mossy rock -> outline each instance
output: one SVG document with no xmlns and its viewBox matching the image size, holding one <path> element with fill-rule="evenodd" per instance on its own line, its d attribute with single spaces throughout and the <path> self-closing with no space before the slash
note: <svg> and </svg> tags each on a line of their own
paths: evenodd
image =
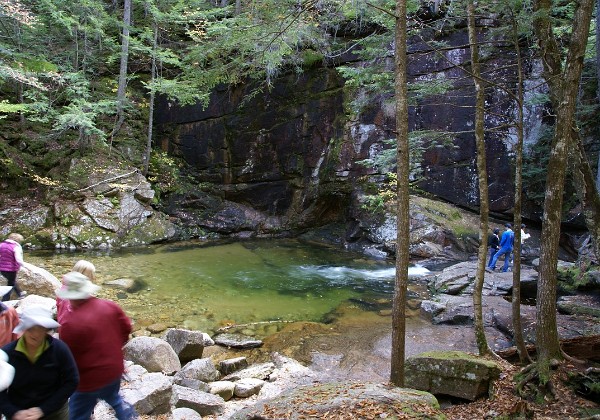
<svg viewBox="0 0 600 420">
<path fill-rule="evenodd" d="M 452 396 L 472 401 L 489 394 L 493 381 L 499 377 L 501 369 L 495 362 L 468 353 L 455 351 L 433 351 L 407 358 L 405 369 L 406 386 L 429 392 L 435 395 L 441 395 Z"/>
</svg>

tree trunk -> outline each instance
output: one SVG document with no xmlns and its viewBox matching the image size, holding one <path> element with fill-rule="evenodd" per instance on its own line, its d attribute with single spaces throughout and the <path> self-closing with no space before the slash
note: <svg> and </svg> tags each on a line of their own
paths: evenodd
<svg viewBox="0 0 600 420">
<path fill-rule="evenodd" d="M 478 265 L 473 295 L 474 323 L 475 333 L 478 350 L 480 355 L 485 355 L 491 353 L 485 334 L 482 307 L 482 296 L 487 256 L 487 239 L 489 227 L 489 201 L 485 141 L 484 135 L 485 131 L 484 123 L 485 105 L 485 88 L 481 75 L 475 15 L 475 4 L 470 0 L 467 5 L 468 23 L 468 31 L 471 61 L 471 69 L 476 94 L 475 117 L 475 138 L 477 153 L 477 160 L 480 206 L 480 223 L 478 257 Z"/>
<path fill-rule="evenodd" d="M 512 311 L 512 320 L 514 335 L 514 341 L 518 350 L 519 360 L 523 365 L 531 360 L 527 351 L 523 335 L 520 310 L 521 302 L 520 266 L 522 247 L 521 228 L 522 220 L 521 216 L 522 200 L 522 178 L 524 131 L 523 112 L 524 99 L 523 86 L 523 66 L 521 52 L 519 44 L 519 33 L 516 19 L 513 15 L 512 22 L 512 35 L 516 53 L 518 78 L 517 97 L 517 119 L 516 123 L 517 137 L 517 142 L 515 150 L 515 191 L 514 214 L 515 238 L 513 270 Z"/>
<path fill-rule="evenodd" d="M 148 128 L 146 148 L 144 156 L 144 160 L 143 175 L 145 176 L 148 174 L 149 164 L 152 149 L 153 127 L 153 115 L 155 100 L 154 84 L 156 77 L 156 56 L 157 52 L 158 30 L 158 24 L 154 21 L 153 36 L 152 63 L 151 66 L 151 85 L 149 105 Z"/>
<path fill-rule="evenodd" d="M 600 196 L 595 182 L 593 173 L 584 149 L 581 137 L 577 131 L 572 130 L 572 142 L 575 146 L 572 151 L 571 156 L 572 168 L 579 200 L 581 204 L 584 217 L 591 241 L 594 255 L 592 259 L 594 263 L 598 263 L 600 259 Z"/>
<path fill-rule="evenodd" d="M 406 294 L 408 281 L 409 251 L 409 158 L 408 131 L 407 67 L 407 39 L 406 0 L 396 0 L 395 57 L 395 91 L 396 113 L 397 165 L 397 230 L 395 291 L 393 301 L 391 365 L 390 383 L 400 387 L 404 386 L 405 332 L 406 328 L 405 319 Z"/>
<path fill-rule="evenodd" d="M 117 119 L 111 135 L 111 143 L 113 137 L 118 133 L 124 121 L 124 111 L 126 99 L 126 93 L 128 69 L 129 46 L 130 36 L 129 30 L 131 25 L 131 0 L 124 0 L 123 11 L 123 24 L 122 35 L 120 69 L 118 82 L 117 99 Z"/>
<path fill-rule="evenodd" d="M 565 62 L 565 68 L 561 72 L 561 56 L 551 22 L 552 0 L 534 0 L 534 25 L 544 63 L 544 76 L 548 82 L 553 103 L 557 104 L 555 135 L 552 143 L 546 183 L 546 192 L 544 206 L 537 301 L 536 328 L 536 343 L 538 350 L 538 369 L 540 373 L 540 382 L 544 385 L 549 379 L 549 370 L 550 360 L 561 358 L 556 318 L 556 307 L 557 267 L 564 184 L 568 154 L 580 79 L 593 6 L 593 0 L 582 0 L 577 5 L 573 21 L 573 29 Z"/>
</svg>

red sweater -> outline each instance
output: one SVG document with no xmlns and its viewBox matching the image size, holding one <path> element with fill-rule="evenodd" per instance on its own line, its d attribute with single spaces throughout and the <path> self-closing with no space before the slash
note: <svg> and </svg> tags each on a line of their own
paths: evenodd
<svg viewBox="0 0 600 420">
<path fill-rule="evenodd" d="M 77 390 L 83 392 L 89 392 L 97 390 L 111 383 L 120 378 L 124 371 L 124 360 L 122 348 L 127 341 L 132 330 L 131 321 L 117 304 L 111 301 L 90 297 L 77 307 L 71 305 L 70 311 L 63 311 L 60 318 L 59 336 L 70 348 L 76 362 L 80 376 L 80 381 Z"/>
</svg>

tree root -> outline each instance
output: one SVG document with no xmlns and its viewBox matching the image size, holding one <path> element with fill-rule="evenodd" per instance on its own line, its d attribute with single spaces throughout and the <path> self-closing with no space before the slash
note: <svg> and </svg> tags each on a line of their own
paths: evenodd
<svg viewBox="0 0 600 420">
<path fill-rule="evenodd" d="M 561 353 L 563 358 L 568 361 L 572 363 L 583 365 L 586 364 L 586 361 L 581 359 L 578 359 L 569 355 L 563 350 L 561 348 Z"/>
<path fill-rule="evenodd" d="M 544 383 L 540 383 L 540 374 L 536 363 L 532 363 L 521 370 L 520 374 L 521 378 L 516 385 L 516 390 L 519 396 L 525 399 L 537 398 L 541 395 L 545 397 L 549 395 L 551 399 L 556 399 L 556 394 L 554 385 L 551 379 Z M 550 361 L 550 368 L 554 370 L 560 366 L 560 361 L 554 359 Z"/>
</svg>

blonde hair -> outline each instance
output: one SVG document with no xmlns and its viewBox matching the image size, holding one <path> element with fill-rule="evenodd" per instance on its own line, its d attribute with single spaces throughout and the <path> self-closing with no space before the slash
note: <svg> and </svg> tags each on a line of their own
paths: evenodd
<svg viewBox="0 0 600 420">
<path fill-rule="evenodd" d="M 24 238 L 21 234 L 17 233 L 10 233 L 7 238 L 16 242 L 21 243 L 23 242 Z"/>
<path fill-rule="evenodd" d="M 88 277 L 92 282 L 95 281 L 95 267 L 91 262 L 84 260 L 80 260 L 78 261 L 77 261 L 72 270 L 72 271 L 81 273 Z"/>
</svg>

